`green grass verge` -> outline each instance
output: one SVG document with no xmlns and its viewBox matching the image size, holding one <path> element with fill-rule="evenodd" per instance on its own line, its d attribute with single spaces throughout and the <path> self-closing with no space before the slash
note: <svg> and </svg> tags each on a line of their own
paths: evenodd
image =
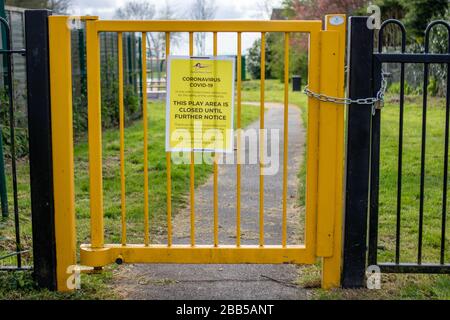
<svg viewBox="0 0 450 320">
<path fill-rule="evenodd" d="M 54 292 L 44 289 L 38 288 L 33 280 L 30 272 L 0 273 L 0 300 L 113 300 L 119 298 L 117 294 L 111 290 L 109 284 L 113 277 L 113 268 L 106 268 L 106 270 L 100 274 L 82 275 L 81 280 L 82 285 L 81 289 L 70 293 L 62 293 Z"/>
<path fill-rule="evenodd" d="M 404 115 L 404 134 L 401 211 L 401 262 L 417 262 L 419 207 L 422 106 L 421 97 L 408 97 Z M 423 261 L 438 263 L 440 251 L 442 208 L 442 187 L 443 183 L 445 110 L 445 105 L 443 99 L 430 99 L 427 115 L 425 201 L 424 206 L 424 218 Z M 399 124 L 399 112 L 398 101 L 391 96 L 382 112 L 381 127 L 379 218 L 379 262 L 395 262 L 395 257 L 398 156 Z M 389 275 L 383 274 L 382 279 L 382 290 L 336 290 L 330 291 L 316 290 L 314 297 L 320 299 L 450 299 L 450 275 Z M 319 265 L 300 268 L 299 282 L 305 286 L 320 287 L 320 278 Z M 450 248 L 450 240 L 447 235 L 446 248 Z M 448 249 L 446 259 L 448 263 Z"/>
<path fill-rule="evenodd" d="M 435 263 L 439 261 L 440 255 L 442 211 L 442 196 L 444 165 L 445 105 L 443 100 L 431 99 L 427 115 L 426 155 L 425 170 L 424 213 L 423 262 Z M 409 100 L 405 109 L 402 182 L 400 260 L 402 262 L 412 262 L 417 260 L 420 193 L 420 174 L 422 131 L 422 103 L 418 98 Z M 380 175 L 380 198 L 379 207 L 380 215 L 379 230 L 381 238 L 379 245 L 379 261 L 384 262 L 395 262 L 395 236 L 396 222 L 397 190 L 399 119 L 399 107 L 389 103 L 382 113 Z M 445 243 L 447 249 L 450 248 L 450 239 L 448 236 Z"/>
<path fill-rule="evenodd" d="M 427 138 L 424 227 L 423 262 L 439 262 L 442 209 L 442 189 L 444 149 L 445 105 L 444 100 L 431 98 L 429 102 L 429 109 L 427 115 Z M 401 262 L 414 262 L 417 258 L 418 224 L 420 173 L 420 156 L 422 105 L 421 97 L 408 97 L 405 110 L 402 197 L 401 244 Z M 318 299 L 450 299 L 450 275 L 382 275 L 382 290 L 342 290 L 324 291 L 320 289 L 320 264 L 300 268 L 298 282 L 302 287 L 314 289 L 312 297 Z M 388 101 L 382 113 L 380 176 L 380 187 L 379 262 L 393 262 L 395 257 L 396 199 L 399 123 L 399 109 L 397 100 L 392 96 Z M 284 102 L 284 85 L 278 81 L 266 81 L 266 101 Z M 302 93 L 291 93 L 289 97 L 290 103 L 298 105 L 302 110 L 303 124 L 307 126 L 307 109 L 306 98 Z M 248 100 L 259 101 L 259 82 L 251 81 L 244 86 L 244 97 Z M 299 174 L 299 205 L 305 205 L 306 164 L 304 161 Z M 447 234 L 446 248 L 450 248 L 450 239 Z M 446 259 L 448 261 L 448 249 Z"/>
</svg>

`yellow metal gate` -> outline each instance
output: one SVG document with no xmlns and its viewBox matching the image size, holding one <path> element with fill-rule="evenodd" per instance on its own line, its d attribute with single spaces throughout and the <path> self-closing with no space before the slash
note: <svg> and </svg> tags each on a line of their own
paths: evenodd
<svg viewBox="0 0 450 320">
<path fill-rule="evenodd" d="M 80 17 L 86 21 L 87 44 L 90 200 L 91 224 L 91 244 L 81 245 L 81 265 L 95 267 L 102 267 L 120 260 L 127 263 L 231 264 L 284 264 L 314 264 L 318 257 L 323 258 L 323 288 L 340 286 L 343 185 L 344 129 L 344 107 L 311 99 L 308 105 L 307 190 L 306 205 L 305 244 L 300 246 L 288 246 L 287 241 L 287 133 L 289 93 L 289 41 L 291 33 L 309 33 L 309 87 L 313 91 L 332 96 L 344 97 L 344 73 L 346 18 L 342 15 L 330 15 L 325 18 L 325 29 L 322 21 L 101 21 L 94 17 Z M 214 166 L 214 243 L 207 246 L 195 244 L 195 207 L 191 205 L 191 242 L 185 245 L 174 245 L 172 240 L 171 155 L 167 153 L 167 222 L 168 243 L 164 245 L 151 244 L 149 238 L 148 140 L 144 138 L 144 176 L 145 184 L 143 192 L 145 232 L 142 245 L 131 245 L 127 243 L 125 191 L 122 187 L 122 242 L 115 244 L 104 244 L 101 102 L 99 34 L 104 32 L 118 33 L 119 67 L 119 86 L 121 146 L 121 168 L 122 186 L 125 180 L 124 159 L 124 139 L 123 68 L 122 35 L 126 32 L 138 32 L 143 34 L 143 66 L 142 79 L 146 79 L 146 32 L 162 32 L 166 34 L 168 56 L 170 51 L 171 32 L 184 32 L 190 35 L 190 54 L 193 55 L 193 41 L 195 32 L 211 32 L 214 36 L 214 54 L 217 54 L 219 32 L 237 33 L 238 64 L 241 60 L 242 33 L 259 32 L 262 38 L 261 71 L 261 128 L 264 128 L 265 54 L 266 33 L 280 32 L 285 34 L 285 148 L 283 184 L 282 233 L 282 242 L 275 246 L 266 246 L 264 240 L 264 191 L 260 195 L 260 245 L 250 246 L 242 245 L 240 237 L 241 195 L 241 166 L 237 168 L 236 245 L 220 245 L 218 235 L 218 164 Z M 76 264 L 76 251 L 74 188 L 74 161 L 72 115 L 71 33 L 68 27 L 70 17 L 55 16 L 49 18 L 54 181 L 54 191 L 58 276 L 58 288 L 63 291 L 67 289 L 67 267 Z M 237 90 L 238 130 L 241 126 L 241 66 L 238 65 Z M 194 202 L 194 164 L 191 169 L 190 201 Z M 144 121 L 144 136 L 147 137 L 148 123 Z M 147 81 L 143 80 L 143 93 L 147 92 Z M 260 183 L 263 191 L 264 177 L 261 170 Z M 146 94 L 143 94 L 143 104 L 147 105 Z M 144 108 L 144 120 L 148 109 Z"/>
</svg>

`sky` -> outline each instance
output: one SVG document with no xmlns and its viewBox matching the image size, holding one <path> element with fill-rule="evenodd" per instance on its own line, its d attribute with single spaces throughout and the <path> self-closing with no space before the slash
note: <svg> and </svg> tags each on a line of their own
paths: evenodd
<svg viewBox="0 0 450 320">
<path fill-rule="evenodd" d="M 265 15 L 263 7 L 264 0 L 216 0 L 215 2 L 217 9 L 215 20 L 249 20 L 268 19 Z M 115 10 L 126 4 L 127 0 L 72 0 L 72 4 L 71 13 L 75 15 L 96 15 L 103 19 L 113 19 Z M 154 3 L 157 10 L 165 6 L 165 1 L 167 1 L 179 17 L 179 19 L 189 19 L 190 8 L 194 0 L 161 0 L 157 1 L 151 0 L 147 0 L 151 3 Z M 219 34 L 219 55 L 236 54 L 237 48 L 236 34 Z M 243 52 L 245 52 L 260 35 L 255 34 L 243 34 Z M 172 54 L 182 55 L 187 53 L 187 36 L 183 36 L 179 46 L 174 48 Z M 212 47 L 212 36 L 208 34 L 207 43 L 207 53 L 211 55 Z M 280 6 L 281 0 L 272 0 L 274 7 Z"/>
<path fill-rule="evenodd" d="M 215 2 L 218 9 L 216 15 L 216 19 L 239 19 L 243 20 L 248 19 L 260 19 L 261 15 L 261 4 L 265 2 L 264 0 L 216 0 Z M 116 9 L 125 4 L 128 0 L 72 0 L 72 11 L 79 11 L 84 14 L 97 15 L 104 19 L 109 19 L 113 17 Z M 194 0 L 167 0 L 170 5 L 175 9 L 182 18 L 188 18 L 188 14 L 186 8 L 190 7 Z M 148 0 L 149 3 L 154 3 L 157 8 L 163 6 L 166 0 L 153 1 L 155 0 Z M 280 0 L 273 0 L 272 2 L 276 5 L 282 1 Z"/>
</svg>

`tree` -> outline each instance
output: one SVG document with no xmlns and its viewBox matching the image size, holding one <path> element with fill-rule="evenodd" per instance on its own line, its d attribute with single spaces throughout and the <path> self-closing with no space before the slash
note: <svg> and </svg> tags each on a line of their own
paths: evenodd
<svg viewBox="0 0 450 320">
<path fill-rule="evenodd" d="M 253 43 L 252 47 L 248 49 L 247 62 L 247 68 L 252 79 L 261 79 L 261 39 L 258 39 Z M 272 56 L 269 44 L 270 43 L 266 42 L 266 62 L 265 77 L 268 79 L 272 78 L 271 69 L 271 65 Z"/>
<path fill-rule="evenodd" d="M 164 20 L 174 20 L 177 18 L 177 14 L 172 5 L 167 0 L 161 10 L 157 11 L 154 5 L 146 1 L 142 1 L 131 0 L 122 7 L 116 10 L 115 17 L 119 19 L 130 20 L 151 20 L 155 19 Z M 147 33 L 152 49 L 156 51 L 156 56 L 160 58 L 165 54 L 165 34 L 159 33 Z M 173 45 L 177 45 L 179 40 L 179 33 L 171 33 L 171 42 Z"/>
<path fill-rule="evenodd" d="M 155 6 L 147 1 L 139 0 L 133 0 L 128 2 L 122 7 L 116 10 L 115 16 L 117 19 L 130 20 L 151 20 L 155 19 L 166 20 L 172 20 L 176 19 L 177 14 L 170 3 L 166 0 L 164 5 L 160 11 L 156 10 Z M 150 45 L 150 52 L 156 59 L 157 65 L 160 65 L 162 60 L 165 56 L 166 40 L 164 33 L 150 32 L 146 34 Z M 179 43 L 179 33 L 171 33 L 171 42 L 174 47 Z"/>
<path fill-rule="evenodd" d="M 252 47 L 248 49 L 247 62 L 247 68 L 250 75 L 252 79 L 259 79 L 260 77 L 261 68 L 260 64 L 261 58 L 261 40 L 259 39 L 253 43 Z"/>
<path fill-rule="evenodd" d="M 214 0 L 195 0 L 191 8 L 191 18 L 194 20 L 210 20 L 215 18 L 217 7 Z M 206 53 L 206 33 L 195 33 L 195 44 L 197 49 L 197 53 L 203 57 Z"/>
<path fill-rule="evenodd" d="M 116 19 L 129 20 L 150 20 L 154 18 L 156 11 L 154 5 L 146 1 L 141 1 L 133 0 L 128 2 L 122 7 L 116 10 L 115 15 Z"/>
<path fill-rule="evenodd" d="M 283 6 L 291 19 L 305 20 L 312 19 L 322 19 L 326 14 L 335 13 L 341 13 L 351 15 L 359 9 L 368 5 L 369 1 L 367 0 L 283 0 Z"/>
<path fill-rule="evenodd" d="M 48 0 L 47 8 L 51 10 L 56 13 L 67 13 L 70 8 L 71 4 L 71 0 Z"/>
<path fill-rule="evenodd" d="M 339 13 L 346 14 L 347 16 L 354 15 L 361 12 L 369 3 L 369 0 L 283 0 L 283 7 L 286 15 L 289 19 L 296 20 L 309 20 L 313 19 L 318 20 L 322 20 L 326 14 Z M 292 40 L 294 47 L 300 50 L 306 50 L 308 43 L 308 39 L 301 35 L 295 35 Z"/>
<path fill-rule="evenodd" d="M 146 1 L 140 0 L 133 0 L 128 2 L 123 6 L 117 9 L 115 13 L 115 18 L 123 20 L 151 20 L 155 18 L 156 14 L 156 10 L 154 5 Z M 159 41 L 160 36 L 155 33 L 148 33 L 147 36 L 150 40 L 150 42 L 153 46 L 159 53 L 161 45 Z M 158 53 L 158 58 L 160 55 Z"/>
<path fill-rule="evenodd" d="M 407 8 L 407 12 L 405 17 L 407 30 L 408 29 L 420 44 L 422 43 L 425 29 L 429 23 L 433 20 L 441 18 L 445 18 L 445 14 L 449 4 L 448 0 L 403 0 L 406 8 Z"/>
<path fill-rule="evenodd" d="M 159 10 L 158 15 L 158 19 L 163 20 L 174 20 L 178 19 L 178 14 L 176 9 L 174 9 L 174 5 L 170 2 L 166 0 L 164 6 Z M 179 33 L 174 32 L 172 33 L 171 34 L 171 45 L 175 47 L 178 46 L 179 42 L 180 42 L 181 34 Z M 164 46 L 163 49 L 165 49 L 165 34 L 160 34 L 161 38 L 160 42 Z"/>
<path fill-rule="evenodd" d="M 259 0 L 257 4 L 259 14 L 263 16 L 263 19 L 267 19 L 270 20 L 272 16 L 274 7 L 274 0 Z"/>
<path fill-rule="evenodd" d="M 400 20 L 404 18 L 408 9 L 405 6 L 405 1 L 403 0 L 379 0 L 375 2 L 375 4 L 380 7 L 381 12 L 382 20 L 392 19 L 396 19 Z"/>
<path fill-rule="evenodd" d="M 67 13 L 70 8 L 72 1 L 70 0 L 6 0 L 6 4 L 12 6 L 31 9 L 39 9 L 43 8 L 52 10 L 56 13 Z"/>
<path fill-rule="evenodd" d="M 166 37 L 165 33 L 149 33 L 148 35 L 150 39 L 151 47 L 154 51 L 154 55 L 156 58 L 156 62 L 157 66 L 161 66 L 160 72 L 158 72 L 158 80 L 161 80 L 162 64 L 163 59 L 166 53 Z M 158 19 L 163 20 L 174 20 L 177 18 L 177 14 L 172 5 L 167 1 L 158 13 L 157 15 Z M 170 33 L 170 42 L 172 47 L 176 47 L 179 43 L 180 37 L 180 33 Z"/>
<path fill-rule="evenodd" d="M 318 19 L 322 20 L 325 15 L 333 13 L 343 13 L 349 15 L 354 14 L 366 6 L 370 2 L 367 0 L 284 0 L 282 9 L 284 11 L 278 19 L 286 17 L 287 19 L 304 20 Z M 284 62 L 284 37 L 278 33 L 268 33 L 267 36 L 266 77 L 271 78 L 279 79 L 283 82 L 285 69 Z M 307 53 L 308 43 L 308 37 L 304 34 L 292 34 L 290 40 L 290 69 L 291 74 L 298 74 L 305 78 L 307 77 L 307 71 L 308 57 Z M 260 71 L 259 67 L 260 51 L 260 42 L 259 39 L 249 51 L 249 73 L 254 77 L 259 78 Z M 260 10 L 264 12 L 271 7 L 272 1 L 268 0 L 260 0 Z"/>
<path fill-rule="evenodd" d="M 46 8 L 47 2 L 46 0 L 6 0 L 5 3 L 6 5 L 18 7 L 22 8 L 37 9 L 42 8 Z"/>
</svg>

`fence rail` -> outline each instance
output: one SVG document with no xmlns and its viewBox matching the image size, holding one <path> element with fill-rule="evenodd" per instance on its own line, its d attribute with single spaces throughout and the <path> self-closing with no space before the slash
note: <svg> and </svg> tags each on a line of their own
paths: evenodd
<svg viewBox="0 0 450 320">
<path fill-rule="evenodd" d="M 5 38 L 4 45 L 0 53 L 0 56 L 7 56 L 2 60 L 6 63 L 7 75 L 4 80 L 3 84 L 7 92 L 7 102 L 9 121 L 10 149 L 11 163 L 11 169 L 13 196 L 14 223 L 15 245 L 16 249 L 14 253 L 10 253 L 0 257 L 0 261 L 12 257 L 16 257 L 16 267 L 8 266 L 6 267 L 0 266 L 0 271 L 4 270 L 8 271 L 13 270 L 21 270 L 29 268 L 24 266 L 23 265 L 22 255 L 29 251 L 22 249 L 22 242 L 20 225 L 19 206 L 18 192 L 17 169 L 16 149 L 15 110 L 14 88 L 13 71 L 13 64 L 12 55 L 17 54 L 23 55 L 24 51 L 13 47 L 10 25 L 6 19 L 0 17 L 0 23 L 1 31 Z"/>
<path fill-rule="evenodd" d="M 374 75 L 375 79 L 380 74 L 384 63 L 397 63 L 401 64 L 400 75 L 399 127 L 396 201 L 395 263 L 384 263 L 378 261 L 378 236 L 379 214 L 379 183 L 380 167 L 380 129 L 381 125 L 380 114 L 384 111 L 378 111 L 373 121 L 372 130 L 372 162 L 371 197 L 369 233 L 369 264 L 379 266 L 383 272 L 402 273 L 450 273 L 450 264 L 446 260 L 446 244 L 448 181 L 450 101 L 450 24 L 445 21 L 435 21 L 428 26 L 425 32 L 425 45 L 424 52 L 420 54 L 406 53 L 406 29 L 399 20 L 388 20 L 383 23 L 379 32 L 379 39 L 378 52 L 374 54 Z M 428 98 L 429 70 L 430 64 L 447 64 L 447 89 L 445 107 L 445 114 L 444 153 L 442 157 L 444 168 L 442 175 L 442 199 L 440 247 L 439 261 L 432 263 L 423 263 L 424 216 L 426 211 L 425 204 L 426 151 L 427 141 L 427 113 L 429 106 Z M 417 261 L 410 263 L 401 263 L 401 232 L 402 210 L 402 181 L 404 161 L 403 157 L 405 112 L 405 64 L 423 64 L 423 78 L 421 140 L 419 211 L 417 249 Z M 386 26 L 396 25 L 401 33 L 402 44 L 401 42 L 402 53 L 395 54 L 389 53 L 383 53 L 383 36 Z M 448 53 L 444 54 L 430 53 L 430 39 L 431 31 L 438 25 L 445 27 L 448 33 Z"/>
<path fill-rule="evenodd" d="M 447 196 L 450 117 L 450 75 L 450 24 L 445 21 L 433 21 L 425 31 L 425 47 L 422 53 L 407 53 L 406 29 L 399 20 L 388 20 L 383 23 L 378 33 L 378 48 L 374 49 L 375 39 L 375 31 L 367 28 L 367 17 L 351 17 L 350 22 L 349 78 L 348 95 L 350 99 L 369 97 L 379 92 L 386 67 L 393 68 L 393 64 L 400 73 L 399 81 L 400 87 L 398 106 L 398 141 L 396 172 L 392 171 L 386 172 L 386 166 L 380 162 L 384 151 L 380 147 L 385 141 L 381 134 L 384 109 L 373 106 L 351 105 L 348 111 L 347 165 L 346 218 L 344 240 L 343 287 L 365 287 L 366 269 L 368 265 L 379 266 L 382 272 L 393 273 L 450 273 L 446 243 L 447 215 Z M 423 260 L 424 234 L 426 230 L 425 219 L 427 210 L 425 200 L 427 125 L 427 112 L 430 107 L 428 100 L 428 90 L 430 66 L 438 64 L 447 66 L 446 80 L 444 149 L 442 156 L 443 170 L 439 175 L 442 179 L 442 204 L 440 218 L 439 257 L 432 262 Z M 405 151 L 405 115 L 408 110 L 406 95 L 406 66 L 414 67 L 414 71 L 423 64 L 422 101 L 422 108 L 420 142 L 420 169 L 417 173 L 421 181 L 416 185 L 418 202 L 417 223 L 413 222 L 413 232 L 417 226 L 417 258 L 411 262 L 402 249 L 402 197 L 406 189 L 404 185 Z M 380 191 L 386 188 L 380 189 L 380 177 L 384 174 L 396 179 L 396 186 L 388 190 L 395 193 L 395 200 L 391 202 L 395 207 L 394 235 L 391 231 L 388 236 L 394 239 L 395 247 L 394 261 L 380 261 L 380 240 L 386 240 L 380 236 L 380 226 L 386 222 L 388 212 L 380 212 Z M 445 27 L 448 32 L 448 53 L 433 53 L 430 49 L 430 33 L 438 25 Z M 400 30 L 401 37 L 400 52 L 396 53 L 389 52 L 383 43 L 385 30 L 389 26 L 394 26 Z"/>
</svg>

